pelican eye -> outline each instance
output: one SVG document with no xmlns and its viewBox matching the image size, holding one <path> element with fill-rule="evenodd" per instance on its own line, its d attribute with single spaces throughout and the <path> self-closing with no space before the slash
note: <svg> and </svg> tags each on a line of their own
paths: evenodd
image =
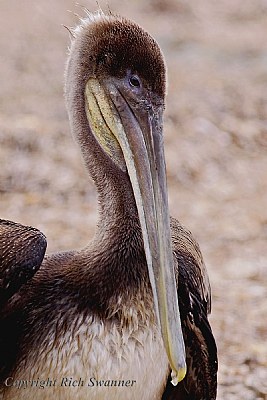
<svg viewBox="0 0 267 400">
<path fill-rule="evenodd" d="M 131 75 L 129 78 L 129 83 L 131 87 L 140 88 L 141 86 L 141 82 L 138 76 L 136 75 Z"/>
</svg>

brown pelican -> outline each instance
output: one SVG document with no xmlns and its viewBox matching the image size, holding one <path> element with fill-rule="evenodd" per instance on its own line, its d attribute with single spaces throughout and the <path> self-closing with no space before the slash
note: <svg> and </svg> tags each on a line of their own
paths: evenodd
<svg viewBox="0 0 267 400">
<path fill-rule="evenodd" d="M 207 316 L 210 310 L 210 286 L 199 248 L 192 235 L 175 220 L 169 218 L 163 145 L 162 126 L 165 92 L 165 67 L 162 54 L 155 40 L 136 24 L 124 18 L 99 12 L 82 19 L 80 25 L 74 29 L 66 71 L 65 95 L 72 133 L 80 146 L 86 167 L 97 188 L 99 203 L 99 221 L 93 240 L 82 250 L 60 253 L 45 257 L 40 270 L 2 307 L 0 334 L 0 366 L 2 399 L 7 400 L 44 400 L 48 399 L 71 400 L 184 399 L 211 400 L 216 398 L 217 351 Z"/>
</svg>

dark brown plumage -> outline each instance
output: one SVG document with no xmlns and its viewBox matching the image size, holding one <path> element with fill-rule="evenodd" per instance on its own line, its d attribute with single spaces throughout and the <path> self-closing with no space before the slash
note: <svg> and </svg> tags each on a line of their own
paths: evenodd
<svg viewBox="0 0 267 400">
<path fill-rule="evenodd" d="M 99 221 L 94 238 L 84 249 L 51 255 L 45 258 L 41 268 L 30 281 L 19 290 L 2 309 L 0 332 L 0 369 L 3 400 L 44 399 L 84 400 L 88 395 L 92 399 L 147 399 L 215 400 L 216 396 L 217 355 L 215 343 L 207 317 L 210 310 L 210 286 L 200 251 L 192 235 L 175 220 L 171 219 L 171 239 L 168 212 L 162 139 L 162 119 L 165 91 L 165 70 L 163 58 L 156 42 L 137 25 L 123 18 L 99 13 L 84 20 L 73 32 L 74 37 L 66 70 L 66 99 L 72 133 L 80 145 L 85 164 L 98 189 L 99 207 Z M 166 269 L 169 276 L 173 265 L 177 283 L 181 325 L 185 342 L 187 373 L 186 378 L 175 387 L 170 383 L 168 357 L 173 370 L 176 366 L 164 334 L 164 324 L 175 319 L 175 297 L 172 298 L 171 315 L 167 315 L 167 322 L 161 314 L 162 302 L 157 302 L 159 274 L 154 288 L 150 266 Z M 57 382 L 50 391 L 30 388 L 19 393 L 5 379 L 10 376 L 17 379 L 23 375 L 23 379 L 75 377 L 103 379 L 134 379 L 133 388 L 102 387 L 76 388 L 75 395 Z M 167 284 L 160 296 L 168 296 L 173 290 Z M 161 327 L 159 331 L 157 317 Z"/>
<path fill-rule="evenodd" d="M 6 301 L 25 283 L 37 272 L 42 262 L 46 248 L 46 238 L 40 231 L 34 228 L 24 226 L 15 222 L 0 219 L 0 306 Z"/>
<path fill-rule="evenodd" d="M 161 400 L 192 399 L 215 399 L 217 390 L 217 350 L 215 341 L 207 317 L 211 310 L 210 290 L 203 260 L 199 247 L 193 238 L 191 233 L 175 221 L 172 227 L 172 238 L 174 246 L 174 254 L 178 261 L 179 269 L 178 285 L 179 289 L 179 306 L 181 314 L 182 326 L 186 349 L 186 356 L 188 371 L 184 380 L 176 388 L 169 383 Z"/>
</svg>

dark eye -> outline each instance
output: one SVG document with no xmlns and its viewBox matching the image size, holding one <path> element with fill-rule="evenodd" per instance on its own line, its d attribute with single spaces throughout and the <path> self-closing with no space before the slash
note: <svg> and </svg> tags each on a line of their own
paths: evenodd
<svg viewBox="0 0 267 400">
<path fill-rule="evenodd" d="M 139 77 L 136 75 L 131 75 L 129 78 L 129 82 L 130 86 L 137 88 L 140 88 L 141 87 L 141 83 Z"/>
</svg>

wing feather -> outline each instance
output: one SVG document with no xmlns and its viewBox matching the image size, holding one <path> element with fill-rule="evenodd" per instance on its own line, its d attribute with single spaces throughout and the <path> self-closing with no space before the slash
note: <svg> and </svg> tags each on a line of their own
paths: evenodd
<svg viewBox="0 0 267 400">
<path fill-rule="evenodd" d="M 19 290 L 21 286 L 29 280 L 34 275 L 41 265 L 47 245 L 45 236 L 37 229 L 10 221 L 0 219 L 0 304 L 1 306 L 15 293 Z"/>
<path fill-rule="evenodd" d="M 217 350 L 215 340 L 208 319 L 208 315 L 211 310 L 211 293 L 209 281 L 205 265 L 198 245 L 191 233 L 187 230 L 176 220 L 172 218 L 171 225 L 174 257 L 177 262 L 178 296 L 181 320 L 186 349 L 187 369 L 187 373 L 185 379 L 175 387 L 169 382 L 161 400 L 215 400 L 217 388 Z"/>
</svg>

